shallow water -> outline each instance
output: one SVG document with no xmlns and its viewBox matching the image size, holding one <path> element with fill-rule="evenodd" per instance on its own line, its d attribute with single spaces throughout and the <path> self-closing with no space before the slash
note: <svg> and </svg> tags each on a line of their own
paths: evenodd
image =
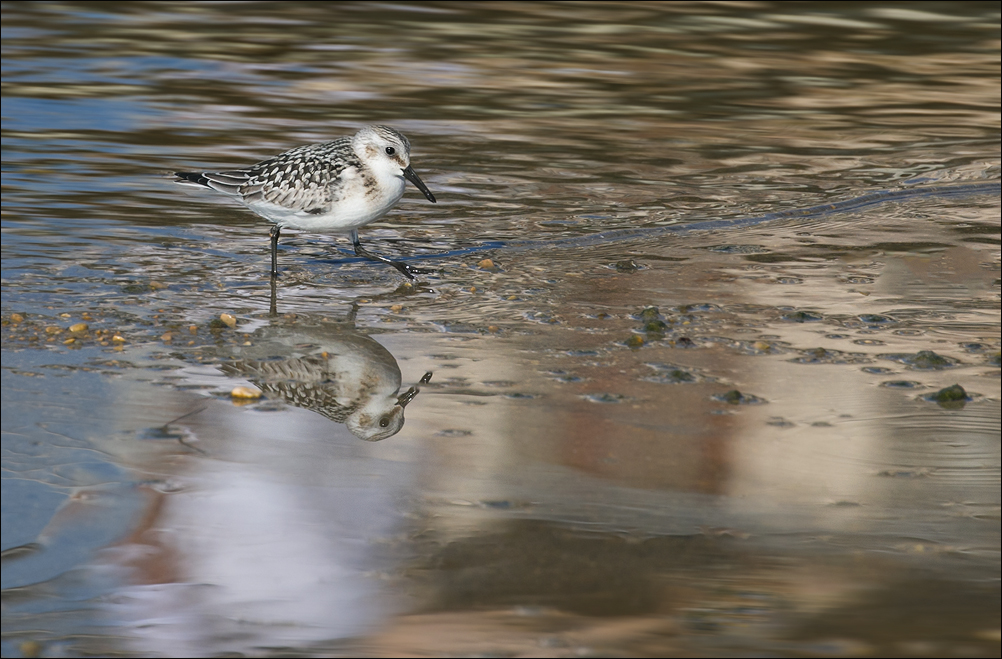
<svg viewBox="0 0 1002 659">
<path fill-rule="evenodd" d="M 653 4 L 284 4 L 13 3 L 3 12 L 3 656 L 287 654 L 398 655 L 997 655 L 999 650 L 1000 466 L 999 16 L 997 3 Z M 408 255 L 433 272 L 408 285 L 394 270 L 354 258 L 344 237 L 292 234 L 282 240 L 279 283 L 269 286 L 267 223 L 224 199 L 182 189 L 165 174 L 173 169 L 233 167 L 379 121 L 410 137 L 413 165 L 440 201 L 432 206 L 412 189 L 392 213 L 360 233 L 378 253 Z M 368 443 L 383 410 L 428 372 L 398 434 Z M 264 392 L 259 399 L 232 396 L 238 386 Z"/>
</svg>

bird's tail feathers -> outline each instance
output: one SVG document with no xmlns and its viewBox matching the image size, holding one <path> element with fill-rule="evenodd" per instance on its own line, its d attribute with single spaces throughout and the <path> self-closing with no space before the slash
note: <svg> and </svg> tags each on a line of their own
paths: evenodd
<svg viewBox="0 0 1002 659">
<path fill-rule="evenodd" d="M 239 195 L 241 186 L 248 180 L 248 175 L 243 172 L 236 171 L 232 172 L 174 172 L 176 182 L 180 184 L 210 188 L 222 193 L 230 195 Z"/>
</svg>

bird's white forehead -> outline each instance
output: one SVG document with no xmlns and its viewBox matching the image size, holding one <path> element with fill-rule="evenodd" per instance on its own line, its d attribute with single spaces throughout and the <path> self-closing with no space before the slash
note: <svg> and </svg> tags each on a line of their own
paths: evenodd
<svg viewBox="0 0 1002 659">
<path fill-rule="evenodd" d="M 410 148 L 410 144 L 407 138 L 402 134 L 391 127 L 380 125 L 365 126 L 356 134 L 356 138 L 369 143 L 389 143 L 401 146 L 409 153 Z"/>
</svg>

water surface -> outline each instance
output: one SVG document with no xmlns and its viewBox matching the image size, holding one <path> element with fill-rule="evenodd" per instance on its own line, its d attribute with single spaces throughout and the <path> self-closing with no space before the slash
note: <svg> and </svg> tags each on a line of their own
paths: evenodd
<svg viewBox="0 0 1002 659">
<path fill-rule="evenodd" d="M 999 17 L 997 3 L 550 4 L 186 3 L 180 5 L 60 2 L 5 4 L 3 19 L 3 565 L 5 656 L 286 654 L 723 655 L 998 655 L 999 637 L 1000 480 Z M 410 285 L 393 269 L 355 259 L 345 238 L 301 233 L 283 237 L 278 284 L 268 283 L 268 224 L 230 201 L 173 185 L 169 171 L 242 166 L 300 144 L 347 135 L 368 123 L 392 124 L 411 139 L 413 165 L 440 202 L 432 206 L 415 190 L 361 238 L 378 253 L 412 256 L 432 272 Z M 360 411 L 394 401 L 428 372 L 398 434 L 369 443 Z M 344 372 L 377 373 L 373 389 Z M 264 393 L 259 399 L 233 396 L 236 387 Z"/>
</svg>

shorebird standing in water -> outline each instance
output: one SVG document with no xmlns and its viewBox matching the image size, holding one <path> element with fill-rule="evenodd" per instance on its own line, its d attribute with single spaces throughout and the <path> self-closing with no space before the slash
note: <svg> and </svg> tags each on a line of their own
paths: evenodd
<svg viewBox="0 0 1002 659">
<path fill-rule="evenodd" d="M 423 270 L 370 252 L 361 246 L 357 230 L 386 214 L 402 197 L 406 181 L 411 181 L 433 204 L 437 201 L 410 165 L 410 143 L 404 135 L 386 125 L 365 126 L 353 136 L 295 148 L 244 169 L 215 172 L 176 172 L 177 182 L 209 188 L 239 200 L 256 213 L 274 223 L 271 232 L 271 277 L 277 277 L 277 247 L 282 228 L 287 228 L 312 232 L 348 232 L 357 256 L 391 265 L 411 280 Z"/>
</svg>

